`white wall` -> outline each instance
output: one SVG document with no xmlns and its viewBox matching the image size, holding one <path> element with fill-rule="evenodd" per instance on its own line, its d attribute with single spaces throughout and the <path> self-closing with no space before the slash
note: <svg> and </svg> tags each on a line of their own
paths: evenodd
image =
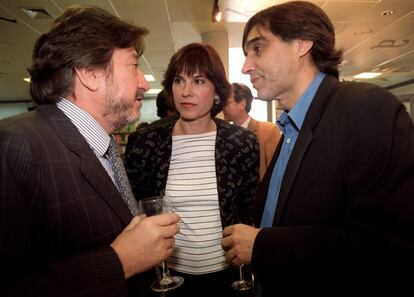
<svg viewBox="0 0 414 297">
<path fill-rule="evenodd" d="M 0 103 L 0 119 L 1 119 L 22 113 L 27 112 L 29 107 L 33 105 L 29 102 L 21 103 Z M 138 122 L 151 122 L 159 119 L 156 113 L 156 104 L 155 99 L 144 99 L 141 110 L 141 116 Z"/>
<path fill-rule="evenodd" d="M 160 118 L 157 116 L 156 103 L 156 99 L 144 99 L 142 102 L 141 111 L 141 115 L 137 123 L 146 122 L 150 123 Z"/>
<path fill-rule="evenodd" d="M 27 102 L 23 103 L 1 103 L 0 106 L 0 119 L 6 118 L 11 116 L 15 115 L 28 111 L 28 107 L 32 106 L 31 105 L 31 103 Z"/>
</svg>

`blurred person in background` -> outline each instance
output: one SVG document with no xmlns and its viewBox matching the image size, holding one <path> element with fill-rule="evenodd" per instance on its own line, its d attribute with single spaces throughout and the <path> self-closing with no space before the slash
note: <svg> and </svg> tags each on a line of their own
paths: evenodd
<svg viewBox="0 0 414 297">
<path fill-rule="evenodd" d="M 174 105 L 173 99 L 169 93 L 164 89 L 160 92 L 159 92 L 156 99 L 157 115 L 161 119 L 172 115 L 177 113 L 177 111 Z"/>
<path fill-rule="evenodd" d="M 260 179 L 262 179 L 272 159 L 275 150 L 281 135 L 279 128 L 275 124 L 256 120 L 249 116 L 253 99 L 252 93 L 249 87 L 240 83 L 232 83 L 232 91 L 226 105 L 223 110 L 225 120 L 231 122 L 249 130 L 255 134 L 259 142 L 260 154 L 260 170 L 259 168 Z"/>
<path fill-rule="evenodd" d="M 137 131 L 145 128 L 151 125 L 162 125 L 171 121 L 177 120 L 179 116 L 176 110 L 172 98 L 165 90 L 161 90 L 163 91 L 159 92 L 156 99 L 157 116 L 161 118 L 150 123 L 146 122 L 142 122 L 137 124 L 136 131 L 128 135 L 128 142 L 134 143 L 137 136 Z"/>
</svg>

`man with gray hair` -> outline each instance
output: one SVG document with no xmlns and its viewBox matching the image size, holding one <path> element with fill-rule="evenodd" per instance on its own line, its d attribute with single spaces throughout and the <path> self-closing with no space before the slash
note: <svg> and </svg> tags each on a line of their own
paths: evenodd
<svg viewBox="0 0 414 297">
<path fill-rule="evenodd" d="M 33 64 L 29 70 L 31 77 L 30 93 L 38 106 L 35 110 L 0 121 L 0 261 L 3 272 L 0 287 L 0 296 L 115 296 L 141 296 L 149 292 L 150 284 L 144 279 L 154 280 L 156 273 L 143 274 L 171 255 L 174 242 L 173 236 L 179 231 L 177 214 L 165 214 L 146 218 L 138 216 L 137 202 L 132 194 L 119 153 L 119 149 L 111 134 L 117 129 L 137 119 L 140 113 L 141 101 L 149 85 L 139 67 L 138 59 L 143 54 L 143 40 L 148 30 L 129 24 L 99 8 L 77 6 L 68 9 L 54 21 L 50 30 L 39 37 L 33 51 Z"/>
</svg>

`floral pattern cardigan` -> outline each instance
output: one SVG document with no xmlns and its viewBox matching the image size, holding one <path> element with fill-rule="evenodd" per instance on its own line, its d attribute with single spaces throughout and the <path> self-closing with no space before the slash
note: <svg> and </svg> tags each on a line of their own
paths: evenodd
<svg viewBox="0 0 414 297">
<path fill-rule="evenodd" d="M 259 146 L 255 135 L 247 130 L 214 117 L 217 128 L 215 151 L 215 159 L 217 183 L 221 219 L 223 228 L 236 223 L 253 224 L 252 205 L 258 183 L 259 155 Z M 136 133 L 133 143 L 128 142 L 125 154 L 125 166 L 131 184 L 132 190 L 137 200 L 147 197 L 159 195 L 165 191 L 172 150 L 172 133 L 176 120 L 162 125 L 146 127 Z"/>
</svg>

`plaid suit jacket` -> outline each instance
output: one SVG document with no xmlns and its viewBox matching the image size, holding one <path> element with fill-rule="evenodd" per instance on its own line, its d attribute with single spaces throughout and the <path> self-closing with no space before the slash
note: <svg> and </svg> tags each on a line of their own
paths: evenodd
<svg viewBox="0 0 414 297">
<path fill-rule="evenodd" d="M 0 253 L 2 270 L 7 272 L 7 276 L 1 280 L 0 296 L 127 296 L 128 290 L 121 264 L 115 252 L 109 245 L 131 220 L 131 214 L 107 173 L 83 137 L 67 117 L 54 105 L 41 105 L 36 110 L 0 121 Z"/>
</svg>

